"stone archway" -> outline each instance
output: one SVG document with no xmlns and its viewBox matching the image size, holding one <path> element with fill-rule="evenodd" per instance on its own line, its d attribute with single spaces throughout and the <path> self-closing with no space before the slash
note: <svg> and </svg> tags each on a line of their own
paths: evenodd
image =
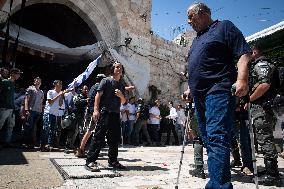
<svg viewBox="0 0 284 189">
<path fill-rule="evenodd" d="M 87 1 L 63 0 L 27 0 L 26 4 L 25 13 L 30 10 L 33 11 L 38 8 L 42 10 L 57 8 L 57 14 L 66 11 L 66 14 L 75 16 L 80 17 L 81 21 L 87 29 L 82 31 L 87 31 L 90 40 L 88 42 L 86 38 L 81 38 L 81 40 L 85 42 L 79 43 L 77 42 L 73 44 L 69 43 L 67 44 L 61 41 L 58 42 L 73 48 L 77 46 L 89 45 L 97 42 L 98 41 L 104 41 L 109 47 L 113 47 L 120 43 L 120 29 L 115 10 L 110 0 L 102 1 L 97 0 Z M 66 79 L 66 85 L 73 80 L 69 80 L 74 78 L 81 73 L 87 66 L 91 62 L 89 58 L 86 62 L 79 62 L 70 66 L 65 65 L 60 62 L 56 65 L 55 74 L 50 78 L 49 72 L 54 70 L 49 70 L 49 63 L 43 60 L 36 59 L 35 57 L 27 57 L 27 55 L 20 55 L 18 59 L 24 59 L 19 65 L 21 69 L 23 68 L 29 69 L 25 73 L 29 75 L 27 78 L 28 80 L 37 75 L 31 75 L 42 72 L 40 76 L 47 78 L 50 80 L 55 79 Z M 14 0 L 11 15 L 14 16 L 20 12 L 21 4 L 21 0 Z M 29 23 L 30 21 L 35 29 L 37 21 L 33 23 L 34 19 L 30 16 Z M 8 11 L 9 7 L 7 2 L 4 6 L 3 10 Z M 45 14 L 37 10 L 37 15 Z M 58 37 L 53 38 L 49 36 L 47 36 L 56 41 Z M 54 19 L 50 22 L 57 22 L 58 20 Z M 60 32 L 56 31 L 56 35 L 60 35 Z M 68 39 L 64 35 L 66 43 L 70 37 Z M 81 32 L 80 36 L 87 33 Z M 51 82 L 46 82 L 47 86 Z M 43 32 L 43 34 L 39 32 L 39 34 L 45 35 Z M 44 68 L 44 72 L 40 70 Z M 74 19 L 78 21 L 80 19 Z M 98 72 L 94 72 L 95 75 Z"/>
<path fill-rule="evenodd" d="M 109 47 L 113 47 L 120 43 L 121 39 L 121 34 L 116 12 L 113 6 L 109 0 L 103 0 L 105 1 L 97 0 L 88 1 L 66 0 L 27 0 L 26 7 L 36 4 L 42 3 L 43 4 L 60 4 L 64 5 L 69 8 L 81 17 L 88 25 L 94 34 L 98 41 L 104 41 Z M 16 0 L 13 5 L 12 14 L 20 10 L 21 0 Z M 7 1 L 4 7 L 4 10 L 8 11 L 8 4 Z"/>
</svg>

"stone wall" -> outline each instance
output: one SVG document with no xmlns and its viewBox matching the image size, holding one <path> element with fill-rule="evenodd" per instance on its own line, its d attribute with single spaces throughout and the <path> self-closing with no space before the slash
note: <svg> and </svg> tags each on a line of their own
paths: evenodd
<svg viewBox="0 0 284 189">
<path fill-rule="evenodd" d="M 157 97 L 158 98 L 165 102 L 169 100 L 179 101 L 179 97 L 186 87 L 185 88 L 186 82 L 181 82 L 183 81 L 180 76 L 180 72 L 185 70 L 187 49 L 155 35 L 150 34 L 151 26 L 151 17 L 152 1 L 150 0 L 113 1 L 112 2 L 117 12 L 120 28 L 121 26 L 121 39 L 127 37 L 131 37 L 132 39 L 131 43 L 126 47 L 120 48 L 120 53 L 125 55 L 127 59 L 137 65 L 144 65 L 145 70 L 140 70 L 139 74 L 143 75 L 142 79 L 134 79 L 134 83 L 138 90 L 139 96 L 148 99 L 153 95 L 152 87 L 156 88 L 159 93 Z M 135 75 L 130 76 L 130 78 L 134 78 Z M 147 85 L 145 86 L 145 81 L 147 81 Z M 125 41 L 121 41 L 122 45 Z M 148 74 L 144 72 L 150 72 Z"/>
</svg>

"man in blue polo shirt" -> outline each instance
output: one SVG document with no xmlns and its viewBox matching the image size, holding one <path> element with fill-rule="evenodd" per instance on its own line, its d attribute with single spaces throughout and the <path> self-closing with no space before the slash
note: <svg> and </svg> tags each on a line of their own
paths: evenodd
<svg viewBox="0 0 284 189">
<path fill-rule="evenodd" d="M 204 3 L 195 3 L 189 7 L 187 12 L 188 18 L 188 22 L 197 33 L 197 35 L 193 42 L 188 54 L 189 86 L 187 93 L 190 93 L 194 99 L 198 124 L 202 137 L 204 143 L 207 149 L 208 157 L 208 168 L 210 179 L 205 188 L 220 188 L 225 189 L 233 187 L 230 181 L 231 176 L 230 171 L 230 151 L 231 131 L 233 124 L 235 104 L 235 99 L 231 92 L 231 86 L 235 83 L 236 88 L 235 95 L 239 97 L 246 95 L 248 91 L 248 70 L 247 65 L 250 59 L 251 50 L 249 46 L 246 42 L 241 32 L 229 21 L 213 21 L 211 18 L 211 11 Z M 236 71 L 234 60 L 235 57 L 240 57 L 237 64 L 238 72 Z"/>
</svg>

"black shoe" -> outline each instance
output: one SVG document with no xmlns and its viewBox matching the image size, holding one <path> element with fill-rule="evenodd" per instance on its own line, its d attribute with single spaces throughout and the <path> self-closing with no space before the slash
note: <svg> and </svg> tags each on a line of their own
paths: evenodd
<svg viewBox="0 0 284 189">
<path fill-rule="evenodd" d="M 196 168 L 192 170 L 189 170 L 189 174 L 193 175 L 192 176 L 204 179 L 206 179 L 206 176 L 204 172 L 204 169 L 200 168 Z"/>
<path fill-rule="evenodd" d="M 109 163 L 109 167 L 111 167 L 115 169 L 119 169 L 123 170 L 127 168 L 121 164 L 117 161 L 115 162 Z"/>
<path fill-rule="evenodd" d="M 100 172 L 100 170 L 96 162 L 92 163 L 89 163 L 84 165 L 84 168 L 89 171 L 94 172 Z"/>
<path fill-rule="evenodd" d="M 231 168 L 237 167 L 241 167 L 242 165 L 243 164 L 239 161 L 232 160 L 232 162 L 230 164 Z"/>
</svg>

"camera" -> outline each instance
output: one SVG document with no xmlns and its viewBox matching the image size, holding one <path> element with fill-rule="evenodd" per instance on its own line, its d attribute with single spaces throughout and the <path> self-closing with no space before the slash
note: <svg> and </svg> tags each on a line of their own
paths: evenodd
<svg viewBox="0 0 284 189">
<path fill-rule="evenodd" d="M 190 102 L 187 102 L 184 109 L 185 109 L 185 114 L 186 116 L 191 115 L 194 113 L 194 103 Z"/>
</svg>

